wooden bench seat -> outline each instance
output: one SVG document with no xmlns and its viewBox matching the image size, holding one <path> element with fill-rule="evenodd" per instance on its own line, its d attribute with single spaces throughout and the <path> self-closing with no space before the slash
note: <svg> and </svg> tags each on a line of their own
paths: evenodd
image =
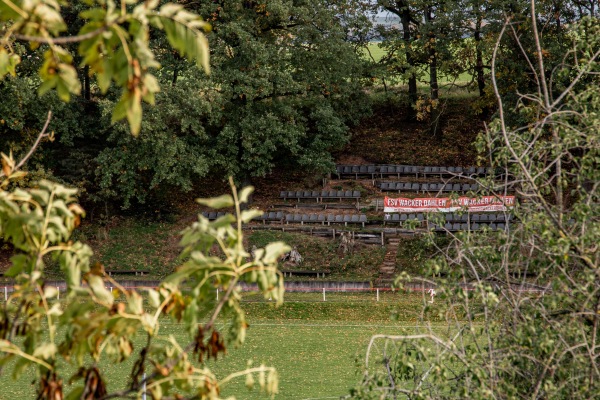
<svg viewBox="0 0 600 400">
<path fill-rule="evenodd" d="M 284 277 L 301 276 L 313 276 L 318 278 L 321 277 L 325 278 L 325 275 L 330 273 L 330 271 L 321 270 L 321 271 L 299 270 L 284 270 L 280 271 L 284 274 Z"/>
<path fill-rule="evenodd" d="M 117 275 L 129 275 L 142 276 L 149 275 L 151 271 L 147 270 L 106 270 L 105 273 L 110 276 Z"/>
</svg>

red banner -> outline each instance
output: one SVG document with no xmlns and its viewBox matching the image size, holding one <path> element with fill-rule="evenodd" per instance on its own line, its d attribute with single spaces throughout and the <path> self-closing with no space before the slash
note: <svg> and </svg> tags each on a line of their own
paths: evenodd
<svg viewBox="0 0 600 400">
<path fill-rule="evenodd" d="M 394 198 L 384 197 L 384 211 L 389 213 L 396 212 L 406 213 L 415 212 L 453 212 L 461 210 L 472 212 L 499 211 L 505 211 L 511 208 L 515 205 L 515 196 L 484 196 L 475 198 L 465 197 L 460 197 L 456 199 L 446 198 Z"/>
</svg>

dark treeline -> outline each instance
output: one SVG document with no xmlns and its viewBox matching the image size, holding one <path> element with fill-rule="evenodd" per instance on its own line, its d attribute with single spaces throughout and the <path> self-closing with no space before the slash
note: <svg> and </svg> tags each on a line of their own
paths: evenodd
<svg viewBox="0 0 600 400">
<path fill-rule="evenodd" d="M 493 113 L 495 100 L 490 87 L 490 70 L 493 45 L 507 17 L 512 21 L 498 53 L 499 90 L 509 98 L 515 87 L 530 88 L 536 84 L 533 76 L 525 72 L 529 61 L 524 57 L 535 43 L 522 42 L 523 52 L 515 40 L 531 23 L 528 1 L 390 1 L 330 0 L 308 1 L 215 1 L 178 2 L 205 18 L 213 27 L 209 34 L 211 74 L 207 76 L 170 48 L 163 33 L 153 32 L 150 44 L 161 66 L 156 72 L 161 88 L 154 106 L 145 106 L 140 136 L 132 137 L 125 122 L 112 123 L 111 114 L 120 97 L 112 88 L 102 95 L 96 77 L 86 68 L 78 68 L 82 95 L 65 104 L 52 91 L 38 98 L 39 74 L 44 46 L 34 50 L 19 41 L 15 42 L 22 59 L 17 75 L 0 81 L 0 118 L 1 148 L 19 155 L 28 150 L 50 109 L 56 115 L 50 124 L 56 138 L 53 143 L 44 143 L 28 166 L 34 177 L 49 176 L 86 190 L 85 201 L 107 201 L 119 207 L 159 202 L 175 190 L 188 191 L 205 177 L 235 176 L 238 182 L 251 182 L 253 177 L 269 175 L 275 168 L 298 168 L 319 175 L 333 170 L 332 152 L 340 149 L 350 140 L 349 129 L 372 111 L 365 89 L 374 86 L 400 98 L 409 118 L 429 125 L 430 136 L 441 140 L 444 131 L 437 128 L 440 111 L 440 87 L 459 81 L 479 97 L 474 110 L 486 119 Z M 585 16 L 595 17 L 598 8 L 594 1 L 538 1 L 538 23 L 549 69 L 560 63 L 570 40 L 568 28 Z M 61 10 L 70 30 L 64 35 L 75 35 L 79 28 L 77 15 L 86 7 L 78 2 Z M 378 60 L 368 57 L 368 46 L 375 35 L 386 54 Z M 397 23 L 381 25 L 372 22 L 387 12 Z"/>
</svg>

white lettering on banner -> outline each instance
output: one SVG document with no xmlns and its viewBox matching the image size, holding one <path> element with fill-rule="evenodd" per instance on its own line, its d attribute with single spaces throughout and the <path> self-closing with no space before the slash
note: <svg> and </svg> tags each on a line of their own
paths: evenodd
<svg viewBox="0 0 600 400">
<path fill-rule="evenodd" d="M 462 209 L 466 211 L 505 211 L 509 208 L 514 206 L 515 202 L 515 196 L 484 196 L 476 198 L 460 197 L 456 199 L 444 198 L 416 198 L 412 199 L 406 198 L 384 198 L 384 212 L 451 212 L 458 211 Z"/>
</svg>

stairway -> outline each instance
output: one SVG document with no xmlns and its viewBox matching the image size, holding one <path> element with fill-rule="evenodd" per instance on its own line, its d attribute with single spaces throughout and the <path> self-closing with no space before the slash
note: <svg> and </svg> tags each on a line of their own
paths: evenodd
<svg viewBox="0 0 600 400">
<path fill-rule="evenodd" d="M 389 238 L 384 259 L 379 269 L 379 281 L 393 281 L 395 277 L 396 273 L 395 267 L 396 263 L 396 257 L 399 244 L 401 238 Z"/>
</svg>

